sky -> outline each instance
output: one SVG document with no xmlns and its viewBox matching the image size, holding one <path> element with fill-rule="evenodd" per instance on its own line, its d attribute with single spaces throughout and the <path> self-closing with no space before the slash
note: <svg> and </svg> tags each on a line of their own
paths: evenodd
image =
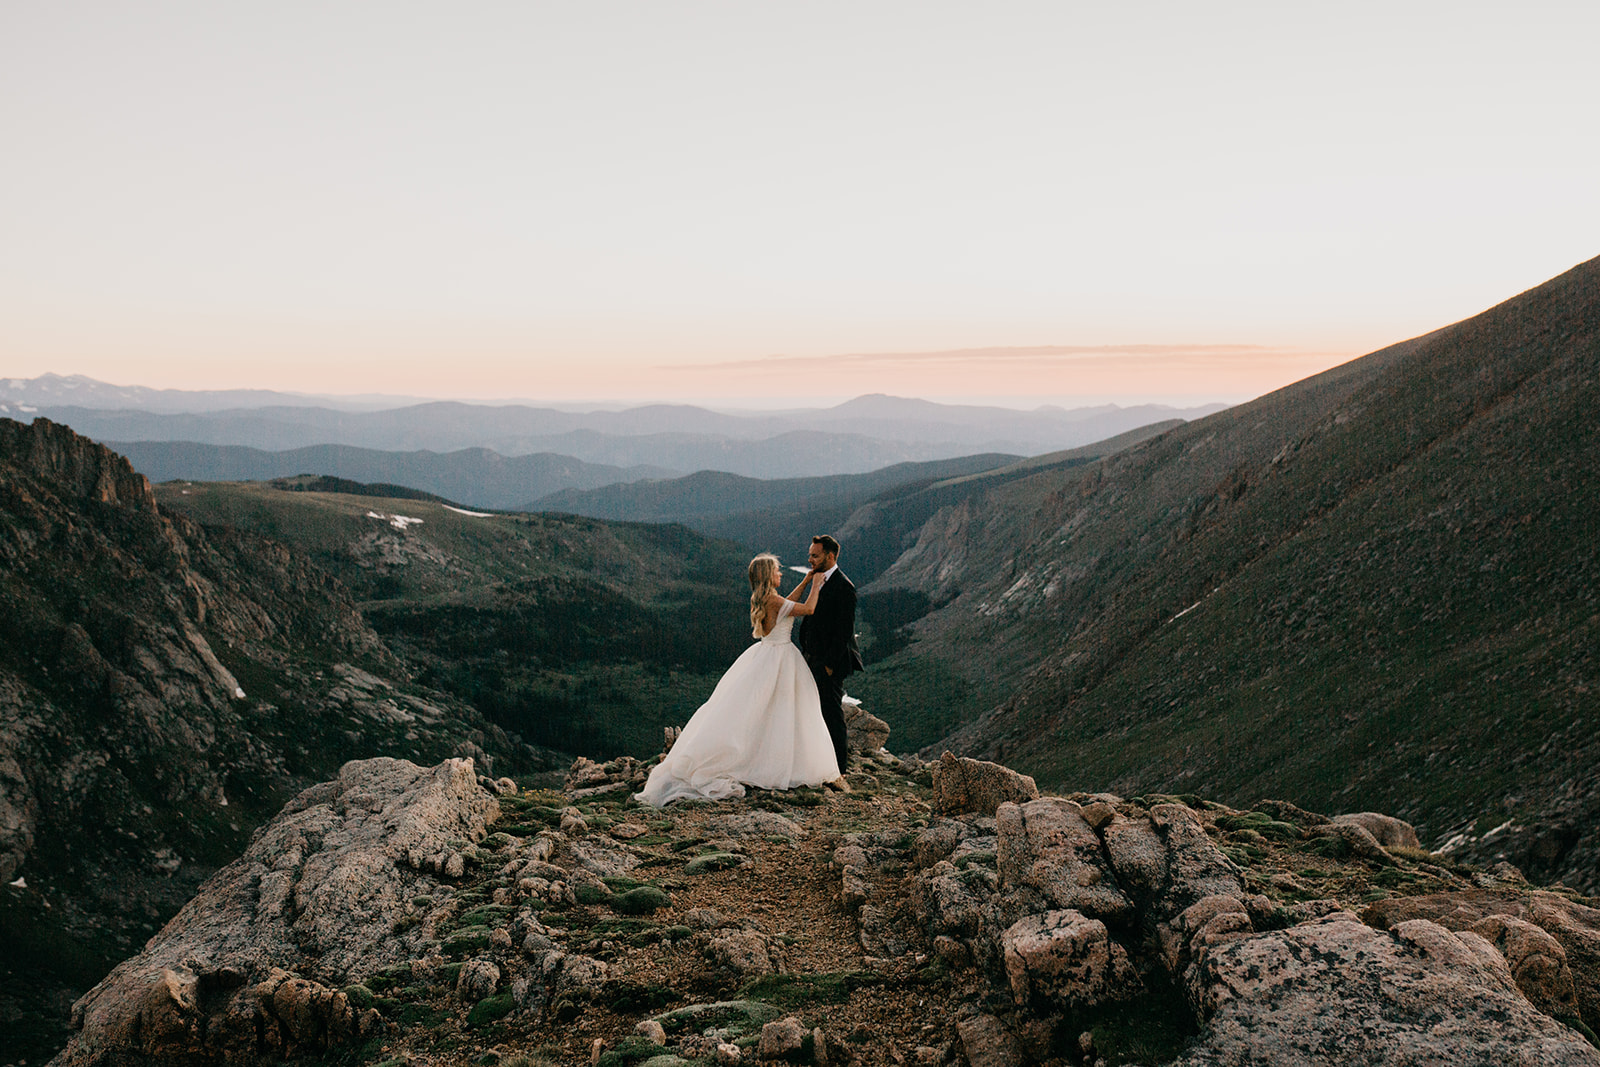
<svg viewBox="0 0 1600 1067">
<path fill-rule="evenodd" d="M 0 13 L 0 377 L 79 373 L 116 384 L 551 401 L 680 400 L 785 406 L 870 393 L 1021 404 L 1238 401 L 1478 312 L 1600 253 L 1599 6 L 1579 3 L 1198 3 L 698 2 L 105 2 L 6 0 Z"/>
</svg>

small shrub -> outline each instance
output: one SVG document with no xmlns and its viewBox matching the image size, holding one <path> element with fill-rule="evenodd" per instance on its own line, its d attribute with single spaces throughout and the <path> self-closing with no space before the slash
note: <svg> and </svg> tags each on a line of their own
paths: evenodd
<svg viewBox="0 0 1600 1067">
<path fill-rule="evenodd" d="M 371 989 L 365 985 L 349 985 L 343 990 L 351 1007 L 358 1011 L 364 1011 L 375 1006 L 377 998 Z"/>
<path fill-rule="evenodd" d="M 846 1002 L 854 989 L 877 981 L 877 977 L 867 972 L 845 971 L 814 974 L 778 974 L 763 976 L 752 980 L 740 989 L 741 996 L 771 1004 L 787 1010 L 814 1004 L 841 1004 Z"/>
<path fill-rule="evenodd" d="M 498 921 L 510 917 L 516 910 L 509 905 L 485 904 L 474 908 L 462 914 L 456 922 L 456 927 L 487 926 L 497 925 Z"/>
<path fill-rule="evenodd" d="M 404 1005 L 400 1010 L 396 1020 L 402 1029 L 431 1029 L 438 1026 L 446 1016 L 446 1012 L 427 1004 L 414 1003 Z"/>
<path fill-rule="evenodd" d="M 623 875 L 611 875 L 602 877 L 602 882 L 608 886 L 613 892 L 620 893 L 648 884 L 639 880 Z"/>
</svg>

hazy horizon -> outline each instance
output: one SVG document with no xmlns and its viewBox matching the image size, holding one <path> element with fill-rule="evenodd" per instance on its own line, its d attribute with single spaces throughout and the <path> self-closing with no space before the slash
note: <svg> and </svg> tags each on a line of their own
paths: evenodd
<svg viewBox="0 0 1600 1067">
<path fill-rule="evenodd" d="M 1067 410 L 1112 406 L 1124 408 L 1155 406 L 1187 409 L 1219 404 L 1229 406 L 1255 398 L 1245 396 L 1229 397 L 1213 393 L 1191 395 L 1139 394 L 1033 396 L 968 394 L 960 396 L 918 395 L 905 391 L 844 392 L 807 397 L 739 396 L 620 399 L 600 396 L 557 399 L 523 396 L 486 397 L 462 395 L 425 395 L 375 392 L 347 393 L 285 389 L 264 390 L 249 386 L 202 389 L 183 386 L 152 386 L 136 381 L 107 381 L 83 374 L 49 371 L 30 377 L 0 374 L 0 389 L 42 379 L 81 380 L 112 388 L 204 393 L 225 392 L 268 392 L 305 401 L 309 405 L 330 401 L 347 406 L 377 409 L 440 402 L 493 406 L 526 406 L 568 411 L 622 410 L 655 404 L 698 407 L 722 413 L 770 413 L 831 408 L 868 397 L 886 397 L 945 405 L 1006 408 L 1025 412 L 1054 407 Z"/>
<path fill-rule="evenodd" d="M 1490 14 L 1436 2 L 1311 8 L 1236 1 L 1201 8 L 1150 2 L 1081 10 L 1053 3 L 762 6 L 716 0 L 512 5 L 121 4 L 27 1 L 0 8 L 0 234 L 0 373 L 23 378 L 51 372 L 156 388 L 247 388 L 565 404 L 671 402 L 772 409 L 878 392 L 975 403 L 1006 397 L 1061 404 L 1237 402 L 1481 311 L 1600 252 L 1600 142 L 1581 136 L 1600 78 L 1588 54 L 1600 12 L 1546 1 Z"/>
</svg>

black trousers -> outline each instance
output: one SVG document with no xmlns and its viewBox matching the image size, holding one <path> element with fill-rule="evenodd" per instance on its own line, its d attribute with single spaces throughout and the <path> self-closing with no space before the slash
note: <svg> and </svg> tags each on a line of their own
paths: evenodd
<svg viewBox="0 0 1600 1067">
<path fill-rule="evenodd" d="M 839 770 L 842 775 L 846 771 L 848 754 L 847 733 L 841 703 L 844 694 L 843 679 L 837 675 L 829 675 L 824 667 L 812 664 L 811 669 L 818 688 L 823 719 L 832 740 Z"/>
</svg>

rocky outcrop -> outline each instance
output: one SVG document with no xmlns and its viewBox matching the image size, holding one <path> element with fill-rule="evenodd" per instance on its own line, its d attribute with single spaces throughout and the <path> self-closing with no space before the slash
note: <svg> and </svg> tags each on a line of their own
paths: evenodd
<svg viewBox="0 0 1600 1067">
<path fill-rule="evenodd" d="M 1476 932 L 1503 948 L 1520 985 L 1535 1003 L 1564 1003 L 1563 963 L 1572 980 L 1578 1015 L 1593 1031 L 1600 1032 L 1600 909 L 1581 904 L 1563 895 L 1546 891 L 1518 891 L 1502 889 L 1472 889 L 1446 894 L 1428 894 L 1377 901 L 1361 911 L 1363 920 L 1379 928 L 1392 928 L 1405 922 L 1424 918 L 1452 930 Z M 1543 941 L 1512 922 L 1530 924 L 1548 935 L 1561 950 L 1559 956 Z"/>
<path fill-rule="evenodd" d="M 1349 912 L 1337 912 L 1286 930 L 1238 937 L 1199 952 L 1196 988 L 1205 1029 L 1200 1045 L 1177 1062 L 1182 1067 L 1253 1063 L 1311 1067 L 1332 1060 L 1377 1064 L 1448 1063 L 1486 1067 L 1509 1064 L 1600 1065 L 1600 1053 L 1573 1030 L 1539 1011 L 1520 993 L 1504 958 L 1486 940 L 1472 933 L 1454 934 L 1427 920 L 1404 921 L 1388 932 L 1371 929 Z"/>
<path fill-rule="evenodd" d="M 1372 836 L 1377 844 L 1385 848 L 1398 847 L 1421 849 L 1421 844 L 1415 829 L 1411 824 L 1392 816 L 1374 812 L 1362 812 L 1335 816 L 1331 821 L 1336 824 L 1358 826 Z"/>
<path fill-rule="evenodd" d="M 1393 898 L 1373 907 L 1367 924 L 1332 900 L 1278 905 L 1252 887 L 1260 881 L 1226 854 L 1215 838 L 1231 826 L 1235 841 L 1264 840 L 1260 827 L 1317 855 L 1336 841 L 1349 861 L 1375 873 L 1398 865 L 1373 834 L 1404 850 L 1403 824 L 1374 814 L 1340 822 L 1296 811 L 1293 824 L 1264 813 L 1209 812 L 1159 798 L 1143 803 L 1098 794 L 1000 804 L 991 840 L 981 826 L 947 818 L 930 824 L 906 849 L 917 868 L 911 897 L 923 944 L 954 966 L 974 964 L 1019 1007 L 1015 1015 L 975 1015 L 960 1028 L 970 1061 L 1020 1064 L 1042 1059 L 1055 1044 L 1036 1037 L 1076 1011 L 1151 995 L 1145 984 L 1157 975 L 1179 994 L 1200 1033 L 1177 1064 L 1318 1064 L 1338 1059 L 1393 1065 L 1426 1062 L 1600 1064 L 1600 1054 L 1573 1026 L 1600 1002 L 1600 993 L 1586 983 L 1594 930 L 1588 910 L 1556 894 L 1513 892 Z M 994 874 L 958 859 L 977 857 L 985 839 L 994 841 Z M 1359 834 L 1370 850 L 1351 849 L 1345 834 Z"/>
<path fill-rule="evenodd" d="M 1037 797 L 1039 792 L 1032 778 L 995 763 L 956 756 L 947 751 L 933 767 L 934 811 L 941 814 L 975 813 L 993 815 L 1002 803 L 1021 803 Z"/>
<path fill-rule="evenodd" d="M 842 711 L 847 734 L 847 745 L 850 751 L 857 754 L 878 752 L 886 746 L 891 731 L 888 723 L 867 711 L 857 699 L 846 697 L 842 705 Z"/>
<path fill-rule="evenodd" d="M 995 815 L 934 816 L 924 768 L 879 752 L 855 793 L 759 791 L 729 802 L 640 810 L 624 792 L 576 793 L 633 778 L 631 763 L 601 775 L 579 762 L 569 791 L 504 787 L 457 760 L 426 770 L 394 759 L 349 763 L 336 780 L 304 792 L 147 947 L 87 996 L 76 1010 L 77 1037 L 58 1065 L 227 1062 L 243 1067 L 288 1058 L 356 1059 L 378 1047 L 399 1061 L 477 1061 L 535 1050 L 559 1063 L 737 1062 L 977 1064 L 1313 1065 L 1327 1062 L 1600 1065 L 1581 1018 L 1600 1002 L 1589 979 L 1596 915 L 1582 903 L 1488 872 L 1453 869 L 1426 853 L 1366 857 L 1337 849 L 1326 819 L 1288 810 L 1241 812 L 1197 800 L 1084 793 L 1000 804 Z"/>
<path fill-rule="evenodd" d="M 139 955 L 123 963 L 73 1007 L 74 1039 L 55 1062 L 60 1067 L 138 1063 L 208 1063 L 302 1054 L 382 1029 L 379 1013 L 353 1005 L 342 987 L 409 958 L 433 931 L 415 901 L 449 894 L 450 871 L 463 872 L 462 851 L 484 837 L 498 803 L 479 788 L 471 761 L 451 760 L 429 770 L 392 758 L 348 763 L 336 780 L 302 792 L 257 838 L 243 857 L 219 871 Z M 484 975 L 463 971 L 462 982 L 493 991 Z"/>
<path fill-rule="evenodd" d="M 1091 1006 L 1136 995 L 1142 984 L 1125 948 L 1110 938 L 1105 924 L 1070 909 L 1030 915 L 1020 919 L 1002 933 L 1000 940 L 1008 980 L 1017 1003 L 1026 1004 L 1035 996 L 1070 1007 Z"/>
<path fill-rule="evenodd" d="M 126 459 L 78 436 L 65 427 L 39 417 L 29 425 L 0 417 L 0 455 L 13 470 L 32 479 L 51 485 L 63 497 L 111 505 L 154 516 L 158 510 L 148 479 L 135 471 Z"/>
</svg>

